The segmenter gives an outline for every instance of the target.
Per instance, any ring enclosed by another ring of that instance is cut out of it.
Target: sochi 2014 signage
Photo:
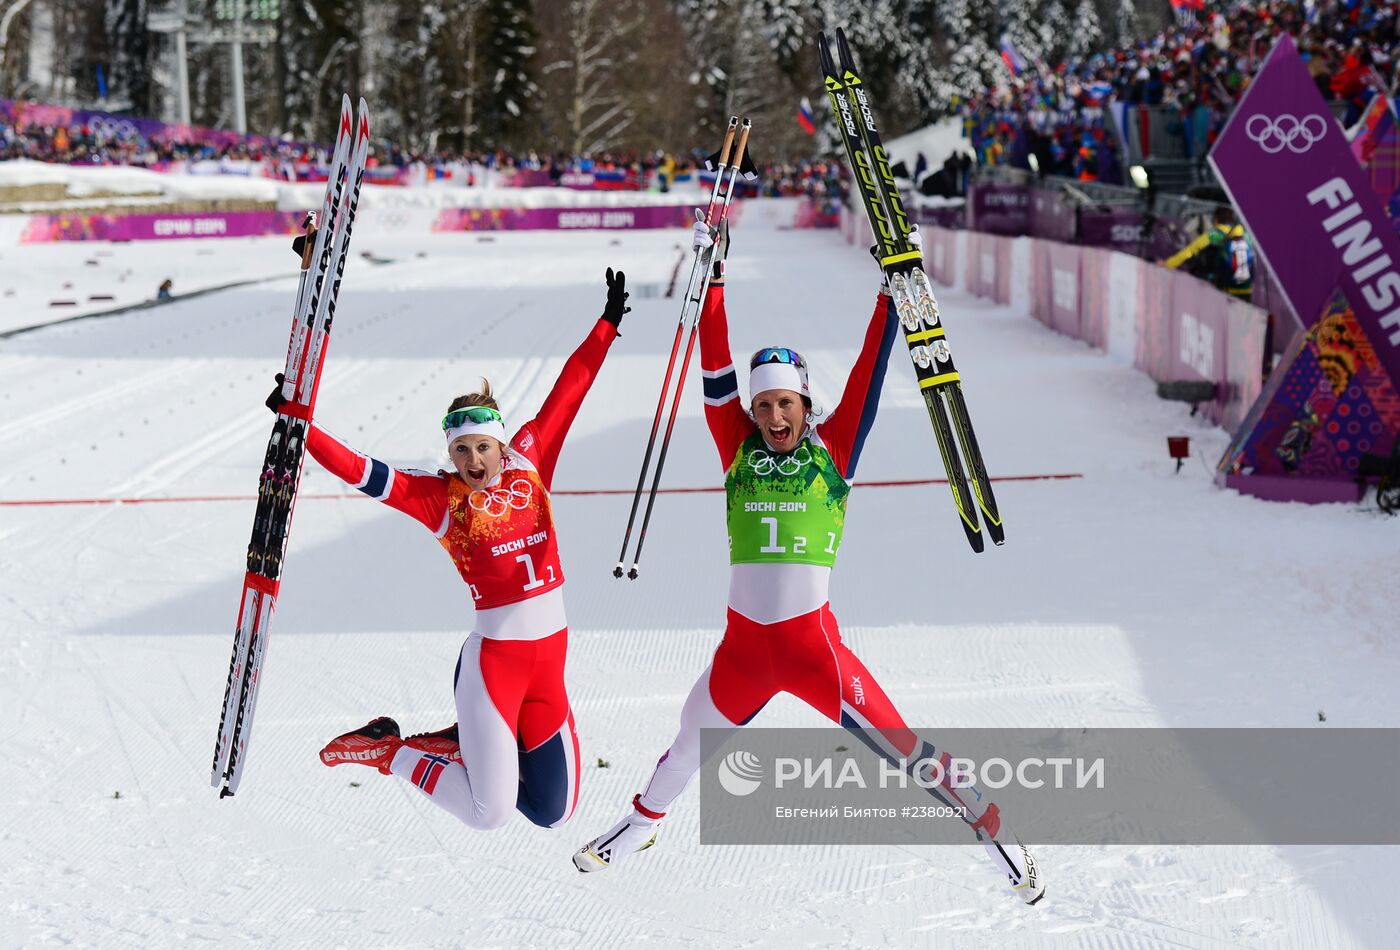
[[[1309,326],[1319,319],[1336,289],[1342,289],[1392,381],[1400,381],[1400,240],[1375,198],[1339,124],[1326,105],[1289,36],[1280,38],[1208,157],[1259,249],[1280,281],[1299,318]]]

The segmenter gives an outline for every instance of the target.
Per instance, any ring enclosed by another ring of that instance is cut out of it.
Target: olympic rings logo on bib
[[[531,503],[533,487],[531,482],[524,478],[517,478],[507,486],[498,487],[488,491],[476,490],[467,495],[467,503],[471,509],[482,512],[490,517],[501,517],[511,510],[523,510]]]
[[[776,471],[780,476],[794,476],[813,460],[805,441],[796,451],[789,455],[775,457],[762,449],[756,449],[747,456],[747,463],[757,476],[764,477],[771,475]]]

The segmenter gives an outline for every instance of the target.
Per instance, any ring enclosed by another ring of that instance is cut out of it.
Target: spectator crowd
[[[220,130],[164,125],[153,121],[42,106],[27,108],[37,119],[26,115],[26,107],[0,100],[0,160],[20,159],[88,165],[119,165],[163,169],[177,163],[248,163],[265,166],[268,174],[283,178],[303,178],[328,162],[327,150],[321,146],[260,136],[240,136]],[[390,142],[379,142],[368,165],[382,173],[371,180],[408,182],[450,179],[454,184],[479,185],[488,183],[554,185],[598,181],[612,188],[634,190],[668,187],[703,172],[703,155],[675,157],[663,151],[569,154],[565,152],[485,150],[463,153],[446,149],[417,153]],[[801,161],[765,164],[756,169],[758,178],[742,185],[744,195],[840,197],[843,167],[837,162]]]
[[[1394,96],[1398,78],[1397,0],[1326,0],[1205,3],[1200,0],[1176,0],[1177,22],[1173,28],[1132,45],[1062,64],[1027,63],[998,88],[986,90],[962,105],[965,131],[981,164],[1007,164],[1056,175],[1121,184],[1125,179],[1120,142],[1106,119],[1112,103],[1160,108],[1168,112],[1167,131],[1180,140],[1180,151],[1189,159],[1202,159],[1280,34],[1293,35],[1324,99],[1341,102],[1343,124],[1352,126],[1378,91]]]

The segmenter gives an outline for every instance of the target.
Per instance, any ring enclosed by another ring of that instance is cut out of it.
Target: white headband
[[[447,443],[449,447],[458,437],[481,434],[491,436],[503,445],[508,444],[504,425],[502,421],[493,420],[483,423],[476,423],[468,420],[466,424],[446,430],[445,434]]]
[[[755,399],[760,393],[772,390],[789,390],[810,398],[810,393],[805,375],[794,365],[790,363],[770,362],[761,364],[751,370],[749,381],[750,400]]]

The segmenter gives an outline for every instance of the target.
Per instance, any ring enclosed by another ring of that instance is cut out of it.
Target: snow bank
[[[158,194],[182,200],[249,200],[267,202],[282,210],[304,210],[318,205],[324,193],[324,182],[290,183],[271,179],[230,175],[180,175],[122,166],[74,166],[22,160],[0,163],[0,187],[63,184],[72,198],[104,194],[139,195]],[[407,187],[366,185],[362,197],[363,208],[510,208],[605,207],[676,204],[693,200],[702,194],[699,186],[685,183],[669,193],[626,191],[591,191],[563,188],[465,187],[446,185],[431,185]]]
[[[937,170],[948,157],[956,152],[972,153],[970,145],[961,132],[963,127],[961,118],[952,117],[884,143],[892,162],[905,161],[912,173],[919,153],[925,154],[930,170]]]

